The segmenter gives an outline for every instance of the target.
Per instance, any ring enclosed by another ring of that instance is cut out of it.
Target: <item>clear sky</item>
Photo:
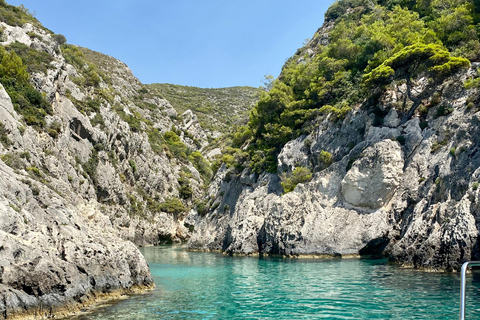
[[[65,35],[68,42],[110,55],[126,63],[143,83],[169,83],[207,88],[249,85],[256,87],[260,86],[265,75],[270,74],[277,77],[284,63],[322,24],[325,12],[333,0],[145,0],[6,0],[8,4],[17,5],[22,4],[32,12],[43,25],[54,32]]]

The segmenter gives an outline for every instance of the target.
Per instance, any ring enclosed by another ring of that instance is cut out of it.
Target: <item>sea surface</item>
[[[323,260],[244,257],[230,257],[218,253],[188,252],[183,247],[161,246],[141,249],[149,263],[156,286],[155,290],[147,294],[138,295],[100,307],[92,313],[71,318],[80,320],[169,319],[459,319],[459,296],[460,276],[456,274],[429,273],[400,268],[389,264],[385,259],[345,259]],[[467,319],[480,319],[480,275],[467,275]]]

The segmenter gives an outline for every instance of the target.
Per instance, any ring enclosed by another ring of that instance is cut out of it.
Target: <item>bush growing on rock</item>
[[[160,210],[169,213],[178,214],[185,211],[187,209],[186,208],[180,200],[180,199],[172,197],[167,199],[159,205]]]
[[[19,56],[13,51],[8,52],[2,47],[0,47],[0,81],[9,95],[16,111],[22,115],[26,124],[32,126],[37,129],[41,129],[45,127],[45,115],[54,113],[52,108],[43,95],[32,86],[29,82],[29,75],[27,71],[27,67]]]
[[[176,158],[181,159],[187,159],[187,153],[189,153],[188,147],[181,141],[179,136],[173,131],[169,131],[164,134],[164,138],[168,146],[170,151]]]
[[[0,143],[6,148],[7,148],[14,143],[9,139],[8,134],[8,132],[2,122],[0,122]]]
[[[298,184],[301,183],[305,183],[311,181],[312,177],[312,173],[310,169],[305,167],[297,167],[289,174],[285,174],[281,176],[281,180],[282,180],[281,184],[284,189],[284,193],[287,193],[293,191]]]
[[[323,150],[321,150],[319,155],[318,157],[321,168],[324,169],[330,166],[333,162],[333,157],[331,153],[327,151]]]

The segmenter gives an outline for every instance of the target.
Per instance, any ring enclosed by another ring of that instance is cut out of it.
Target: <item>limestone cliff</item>
[[[276,254],[290,256],[354,256],[382,254],[405,266],[435,270],[458,270],[463,261],[480,259],[479,242],[479,122],[478,85],[467,85],[478,78],[476,57],[471,64],[459,58],[462,67],[449,69],[449,75],[432,77],[432,69],[422,69],[423,58],[402,59],[410,57],[408,40],[398,54],[390,53],[386,47],[380,54],[391,58],[375,62],[373,53],[367,63],[360,61],[361,55],[372,51],[355,45],[371,41],[380,49],[382,41],[367,38],[379,31],[373,25],[369,31],[364,23],[373,19],[386,28],[381,31],[386,38],[398,28],[388,19],[397,16],[418,18],[417,7],[408,8],[374,6],[372,1],[339,1],[328,10],[325,25],[317,31],[311,41],[288,61],[281,75],[257,107],[250,121],[253,135],[243,141],[238,152],[249,152],[251,159],[234,166],[220,168],[205,200],[211,209],[207,212],[191,212],[187,220],[196,229],[189,241],[189,248],[222,251],[231,254]],[[295,174],[295,168],[308,168],[313,176],[298,185],[292,192],[284,193],[285,179]],[[388,65],[397,68],[379,81],[377,87],[369,87],[368,77],[386,70]],[[297,133],[298,137],[282,145],[281,141]],[[365,68],[363,80],[360,67]],[[348,69],[351,64],[358,69]]]
[[[465,103],[469,96],[477,96],[478,92],[464,89],[461,81],[475,72],[474,68],[450,78],[437,89],[443,93],[441,104],[429,110],[427,117],[428,126],[424,127],[416,117],[402,125],[393,105],[404,97],[392,91],[385,92],[380,106],[386,114],[382,124],[374,124],[375,116],[359,106],[341,122],[333,123],[326,118],[311,135],[301,137],[286,144],[278,158],[279,171],[292,172],[295,166],[312,166],[315,171],[312,181],[297,186],[293,192],[284,194],[278,174],[254,174],[246,168],[238,177],[224,167],[218,174],[224,180],[217,180],[219,189],[211,188],[211,198],[217,208],[203,217],[193,212],[188,218],[195,227],[195,232],[189,243],[190,247],[234,253],[257,253],[291,255],[328,255],[341,256],[371,254],[386,254],[393,260],[405,265],[440,270],[458,269],[462,261],[479,259],[478,242],[478,178],[480,162],[478,157],[479,139],[479,117],[478,106]],[[336,161],[324,170],[318,159],[322,150],[330,151]],[[444,116],[438,116],[438,110],[443,104],[453,105],[453,112]],[[415,89],[422,92],[423,79],[419,79]]]
[[[46,29],[23,9],[10,6],[0,1],[0,128],[0,287],[0,312],[6,318],[24,314],[40,317],[53,317],[76,310],[106,295],[122,294],[153,287],[153,283],[147,263],[135,245],[151,245],[188,239],[192,231],[184,222],[185,215],[203,193],[204,185],[211,175],[210,165],[200,152],[211,139],[199,123],[195,114],[188,110],[180,116],[171,103],[150,90],[137,79],[123,62],[97,52],[65,43],[65,38]]]

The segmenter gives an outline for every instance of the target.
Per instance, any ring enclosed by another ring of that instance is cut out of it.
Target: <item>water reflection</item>
[[[458,319],[459,275],[426,273],[397,268],[386,264],[386,260],[298,260],[274,258],[229,257],[214,253],[188,252],[179,247],[154,247],[141,249],[149,263],[157,288],[149,294],[136,296],[99,310],[92,314],[78,317],[74,319],[242,319],[298,319],[303,318],[350,319]],[[480,297],[479,280],[470,276],[468,286],[468,318],[480,318],[480,312],[474,307]]]

